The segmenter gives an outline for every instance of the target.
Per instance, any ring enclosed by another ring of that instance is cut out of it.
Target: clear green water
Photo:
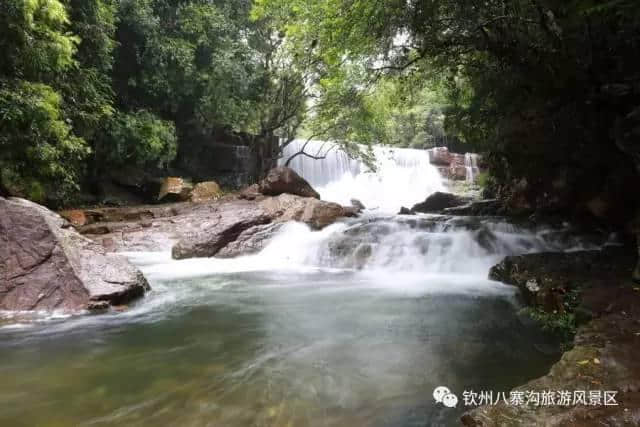
[[[125,314],[80,317],[22,328],[0,328],[0,426],[390,426],[456,425],[465,408],[448,409],[434,403],[432,393],[435,386],[446,385],[460,396],[465,389],[504,391],[544,373],[559,356],[551,339],[518,317],[512,290],[480,279],[461,288],[456,277],[401,278],[320,271],[316,273],[234,273],[194,279],[153,282],[154,291]]]

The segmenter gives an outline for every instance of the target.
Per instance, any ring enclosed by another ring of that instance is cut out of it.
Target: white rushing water
[[[476,179],[479,172],[478,161],[478,155],[473,153],[465,153],[466,182],[474,182]]]
[[[359,199],[368,209],[386,213],[397,213],[402,206],[412,206],[416,203],[422,201],[433,192],[444,190],[443,181],[436,167],[431,164],[428,151],[424,150],[392,148],[378,146],[373,148],[376,159],[376,171],[372,172],[368,167],[361,162],[350,158],[345,152],[337,149],[330,150],[324,159],[317,160],[306,156],[299,155],[290,162],[289,166],[307,180],[320,194],[322,199],[348,205],[351,199]],[[319,141],[310,141],[306,147],[305,152],[314,155],[319,153],[323,156],[331,147],[331,143]],[[282,163],[301,149],[306,141],[296,140],[285,148],[282,159]]]
[[[170,254],[128,254],[154,282],[215,275],[253,272],[334,273],[353,272],[368,282],[389,283],[402,289],[417,281],[430,287],[430,292],[456,292],[482,289],[486,292],[497,287],[486,280],[488,270],[506,256],[533,252],[593,249],[604,243],[587,242],[562,229],[540,228],[530,229],[520,227],[498,218],[450,218],[434,215],[422,215],[414,217],[394,216],[401,206],[411,206],[435,191],[443,190],[442,177],[430,162],[429,151],[376,147],[377,169],[373,173],[361,162],[351,159],[342,151],[332,149],[322,161],[302,156],[296,157],[289,165],[315,187],[324,199],[348,205],[352,198],[360,200],[367,208],[362,217],[337,223],[316,232],[302,223],[288,223],[276,232],[263,250],[256,254],[230,259],[195,259],[176,261],[170,259]],[[469,179],[474,180],[478,170],[476,155],[467,155],[465,162]],[[306,148],[309,153],[325,153],[330,146],[322,142],[311,142]],[[286,150],[284,159],[301,149],[303,141],[295,141]]]

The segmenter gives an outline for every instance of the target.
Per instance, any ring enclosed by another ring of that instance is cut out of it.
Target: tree
[[[73,56],[80,39],[68,32],[69,19],[64,4],[55,0],[7,0],[0,5],[0,47],[4,53],[0,66],[0,180],[4,188],[40,201],[47,199],[54,200],[76,187],[76,180],[79,163],[88,152],[85,141],[73,134],[62,108],[63,102],[62,97],[55,87],[55,77],[77,65]]]
[[[536,188],[541,197],[553,191],[554,182],[567,181],[573,192],[558,199],[569,205],[580,205],[595,187],[611,192],[610,177],[619,172],[632,170],[629,157],[619,149],[612,136],[614,124],[637,106],[634,98],[640,79],[640,70],[632,53],[640,40],[637,23],[640,16],[640,4],[632,0],[607,1],[577,0],[558,2],[547,0],[499,0],[462,2],[449,0],[407,2],[403,0],[379,1],[330,0],[321,2],[270,0],[256,0],[256,8],[260,13],[280,17],[288,35],[302,46],[312,46],[325,75],[322,79],[338,89],[345,81],[354,93],[343,100],[347,103],[371,93],[380,79],[395,79],[399,84],[414,87],[417,80],[422,79],[425,86],[442,80],[447,100],[444,115],[444,130],[477,150],[485,151],[498,181],[505,184],[523,178]],[[317,103],[334,98],[332,91],[324,91]],[[374,115],[366,118],[371,128],[379,128]],[[355,66],[367,71],[355,74],[347,72]],[[356,115],[351,123],[356,126],[364,116]]]

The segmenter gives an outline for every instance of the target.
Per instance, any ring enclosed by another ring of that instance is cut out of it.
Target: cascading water
[[[344,220],[316,232],[297,222],[283,225],[260,253],[231,259],[172,260],[169,252],[128,254],[150,281],[153,291],[124,313],[86,316],[59,322],[55,320],[23,327],[0,327],[0,350],[3,372],[10,377],[0,390],[0,425],[220,425],[236,427],[251,425],[285,425],[305,427],[458,425],[464,406],[449,408],[433,403],[433,388],[445,385],[460,396],[465,389],[505,392],[546,372],[559,356],[554,340],[518,315],[514,288],[487,280],[488,269],[505,255],[550,250],[572,250],[603,245],[601,236],[586,241],[563,229],[518,226],[497,218],[451,218],[434,215],[409,217],[382,214],[419,201],[443,185],[425,151],[377,149],[379,169],[375,174],[337,151],[318,163],[296,157],[291,165],[319,189],[324,198],[345,202],[357,197],[371,208],[360,218]]]
[[[350,158],[345,152],[339,149],[331,149],[331,142],[312,141],[306,144],[305,152],[313,155],[318,154],[324,155],[328,151],[326,158],[317,160],[301,155],[294,158],[288,165],[308,181],[320,194],[323,199],[349,205],[351,199],[358,199],[368,208],[387,213],[397,213],[401,206],[410,206],[425,199],[430,193],[444,190],[442,179],[436,167],[431,164],[428,151],[422,150],[381,147],[373,147],[376,160],[376,171],[374,172],[361,162]],[[293,155],[301,150],[306,142],[296,139],[284,149],[281,165]]]
[[[473,153],[465,153],[466,182],[474,182],[479,172],[478,161],[478,155]]]

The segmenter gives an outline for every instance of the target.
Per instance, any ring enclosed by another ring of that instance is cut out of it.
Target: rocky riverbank
[[[131,208],[108,208],[91,210],[90,215],[101,220],[78,228],[80,232],[102,245],[108,251],[120,252],[172,250],[173,257],[177,259],[218,256],[229,257],[257,252],[281,223],[292,220],[305,223],[315,229],[320,229],[344,217],[355,216],[361,209],[357,207],[346,207],[330,202],[319,200],[319,196],[307,182],[288,168],[276,168],[260,183],[249,187],[240,192],[202,203],[179,203],[168,206],[150,206]]]
[[[631,273],[635,262],[634,251],[623,248],[606,248],[602,251],[589,251],[569,253],[547,253],[508,257],[491,270],[490,278],[516,286],[520,289],[523,300],[534,315],[552,329],[577,328],[572,347],[551,369],[548,374],[514,389],[514,393],[522,395],[526,404],[513,405],[502,401],[495,405],[482,406],[469,412],[461,418],[465,426],[484,426],[635,426],[640,425],[640,363],[636,353],[640,345],[640,289],[631,282]],[[570,391],[572,401],[566,404],[544,402],[535,398],[551,391],[555,395],[564,391]],[[615,392],[615,404],[604,405],[604,391]],[[573,402],[575,392],[585,392],[586,402]]]
[[[159,251],[171,248],[175,259],[218,256],[229,257],[258,252],[281,223],[293,220],[303,222],[316,229],[322,228],[341,218],[356,215],[360,209],[319,200],[319,196],[306,181],[287,168],[276,168],[262,182],[239,193],[198,203],[189,202],[166,205],[64,211],[66,219],[37,204],[20,199],[0,199],[1,272],[0,293],[0,311],[60,311],[69,313],[120,306],[144,294],[150,288],[142,274],[123,257],[113,254],[117,252]]]

